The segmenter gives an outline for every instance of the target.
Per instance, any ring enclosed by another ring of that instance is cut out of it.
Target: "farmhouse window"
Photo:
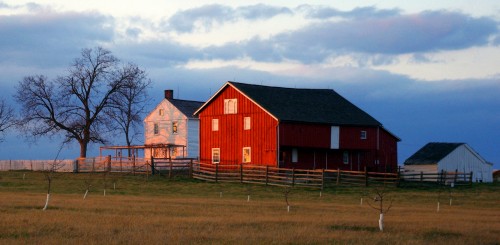
[[[212,131],[218,131],[219,129],[219,120],[217,119],[212,119]]]
[[[159,115],[162,116],[164,115],[164,109],[159,109]]]
[[[159,125],[156,123],[154,123],[154,135],[158,135],[159,133]]]
[[[361,131],[360,136],[360,138],[364,140],[365,139],[367,139],[367,131]]]
[[[250,130],[251,126],[250,125],[251,120],[250,117],[244,117],[244,130]]]
[[[243,158],[242,162],[245,163],[250,163],[251,161],[251,147],[243,147]]]
[[[178,130],[178,122],[172,122],[172,133],[176,134]]]
[[[343,154],[343,162],[344,164],[348,164],[349,162],[349,153],[346,151],[344,151]]]
[[[212,148],[212,163],[214,163],[215,164],[220,163],[220,148]]]
[[[237,112],[237,99],[225,99],[224,102],[224,114],[236,114]]]

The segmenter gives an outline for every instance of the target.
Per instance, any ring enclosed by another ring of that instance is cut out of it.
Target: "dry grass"
[[[366,190],[359,188],[328,190],[320,197],[317,190],[294,189],[289,197],[292,207],[288,214],[283,194],[283,188],[229,184],[217,184],[187,181],[169,181],[162,178],[145,179],[144,177],[114,176],[117,181],[117,189],[113,190],[112,183],[109,178],[107,197],[102,195],[102,178],[98,176],[64,174],[54,180],[53,196],[48,211],[42,211],[45,199],[43,176],[30,172],[24,181],[21,172],[2,172],[0,180],[0,244],[208,244],[416,244],[500,244],[500,189],[498,185],[459,190],[453,193],[453,206],[448,205],[448,193],[442,196],[441,211],[436,213],[437,191],[393,189],[394,205],[385,218],[385,232],[379,232],[377,227],[378,213],[366,205],[360,206],[360,195]],[[92,179],[93,188],[87,199],[83,201],[83,179]],[[252,198],[247,202],[249,192]]]

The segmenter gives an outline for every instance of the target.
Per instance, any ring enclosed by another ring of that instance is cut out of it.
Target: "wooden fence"
[[[399,180],[397,173],[379,173],[363,171],[323,170],[313,170],[293,169],[279,168],[267,166],[248,165],[244,164],[234,165],[230,165],[206,164],[200,163],[193,166],[195,169],[192,174],[193,178],[207,181],[218,182],[230,182],[249,183],[280,186],[288,186],[305,187],[322,189],[329,186],[337,186],[341,185],[348,186],[364,186],[382,184],[397,184]]]
[[[41,171],[49,171],[54,170],[60,172],[72,172],[74,167],[74,160],[55,160],[57,161],[51,160],[0,160],[0,171],[14,171],[18,170]]]
[[[84,158],[80,158],[76,160],[76,163],[74,168],[74,172],[112,172],[139,173],[151,173],[151,167],[149,161],[142,158],[124,157],[120,157],[102,156],[104,157]]]
[[[453,172],[440,171],[442,172],[400,172],[401,183],[405,185],[425,185],[429,184],[446,185],[460,186],[471,185],[473,181],[473,172],[467,173],[459,172],[457,170]]]

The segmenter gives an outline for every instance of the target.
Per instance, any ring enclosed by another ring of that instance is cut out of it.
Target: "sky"
[[[381,122],[385,128],[400,138],[398,160],[400,164],[428,142],[463,142],[469,145],[496,168],[500,169],[500,55],[500,1],[489,0],[463,1],[458,0],[384,1],[218,1],[114,1],[0,0],[0,97],[16,107],[12,97],[19,81],[30,75],[46,75],[50,80],[64,74],[83,48],[105,47],[123,62],[133,62],[146,71],[153,84],[150,94],[152,108],[161,100],[165,89],[174,89],[174,98],[205,101],[227,81],[233,81],[283,87],[333,89]],[[53,159],[62,141],[59,137],[39,139],[36,143],[22,137],[12,129],[0,144],[0,159]],[[77,158],[79,147],[75,144],[63,148],[61,158]],[[99,145],[91,145],[90,155],[97,155]],[[134,143],[143,143],[141,138]]]

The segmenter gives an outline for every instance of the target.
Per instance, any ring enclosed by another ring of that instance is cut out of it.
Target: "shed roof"
[[[186,100],[172,99],[165,99],[168,101],[186,116],[186,117],[191,118],[198,118],[198,116],[193,113],[205,103],[203,102]]]
[[[404,163],[404,165],[419,165],[436,164],[452,152],[458,147],[466,143],[444,143],[432,142],[427,144],[407,159]]]

